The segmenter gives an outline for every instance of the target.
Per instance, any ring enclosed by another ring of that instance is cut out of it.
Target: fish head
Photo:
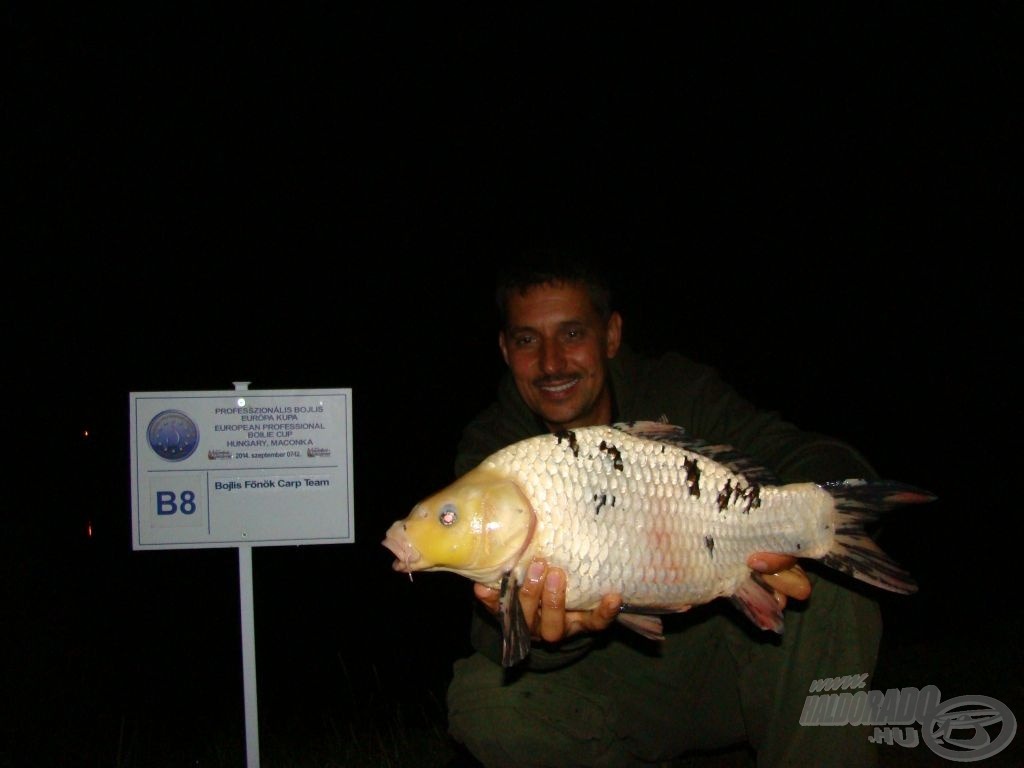
[[[492,467],[482,466],[467,473],[446,488],[418,503],[406,518],[392,523],[382,543],[397,557],[392,567],[399,572],[434,571],[451,571],[482,583],[494,583],[522,557],[532,536],[536,519],[528,499],[513,479]]]

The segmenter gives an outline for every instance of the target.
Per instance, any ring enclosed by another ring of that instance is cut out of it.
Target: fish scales
[[[732,594],[749,575],[746,559],[750,551],[797,551],[810,558],[826,552],[832,537],[828,517],[833,505],[830,495],[814,486],[807,486],[800,495],[777,489],[763,489],[757,512],[746,511],[741,492],[752,487],[744,478],[694,452],[630,435],[610,426],[575,431],[573,442],[560,435],[544,435],[516,443],[497,452],[483,464],[513,476],[537,514],[537,548],[529,556],[540,556],[568,571],[567,608],[592,609],[606,593],[625,594],[632,606],[694,603]],[[574,495],[545,493],[555,487],[554,476],[560,486],[579,489]],[[723,509],[716,501],[728,483],[734,490]],[[712,537],[715,547],[709,550],[704,537]],[[687,482],[694,466],[698,479]]]
[[[530,644],[509,636],[524,632],[511,614],[522,611],[513,596],[531,561],[539,557],[567,572],[566,606],[570,611],[594,608],[606,594],[621,594],[627,606],[621,621],[651,638],[660,636],[660,621],[629,616],[677,611],[721,597],[730,597],[757,626],[782,632],[782,614],[772,596],[746,564],[754,552],[774,552],[815,559],[875,586],[904,594],[917,590],[911,577],[878,548],[864,530],[864,523],[897,506],[934,500],[931,494],[900,482],[855,480],[779,485],[768,472],[726,446],[714,446],[688,436],[682,428],[658,422],[633,422],[576,429],[524,439],[496,452],[454,483],[417,504],[408,516],[390,526],[383,544],[396,556],[394,569],[405,572],[448,570],[502,590],[507,665],[518,661]]]

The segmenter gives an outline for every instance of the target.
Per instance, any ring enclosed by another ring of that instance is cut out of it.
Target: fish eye
[[[456,521],[458,516],[455,505],[451,503],[446,503],[441,508],[439,514],[439,520],[442,525],[447,527],[453,525]]]

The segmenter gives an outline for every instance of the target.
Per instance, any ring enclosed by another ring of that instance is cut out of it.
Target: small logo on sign
[[[163,459],[170,461],[182,461],[192,455],[199,443],[199,433],[195,422],[184,412],[177,410],[166,410],[157,414],[150,422],[147,431],[147,439],[152,450]]]

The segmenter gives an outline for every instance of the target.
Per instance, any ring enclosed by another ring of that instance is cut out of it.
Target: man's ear
[[[621,343],[622,323],[622,317],[617,311],[613,311],[610,316],[607,325],[606,333],[607,355],[609,359],[613,358],[617,355]]]
[[[508,351],[504,332],[499,330],[498,336],[498,340],[499,346],[501,353],[506,365],[509,365]]]

